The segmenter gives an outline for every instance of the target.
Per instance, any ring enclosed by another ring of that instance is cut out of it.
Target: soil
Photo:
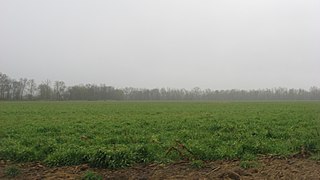
[[[85,173],[89,170],[101,175],[105,179],[188,179],[232,179],[236,180],[257,179],[303,179],[310,180],[315,179],[320,180],[320,161],[316,161],[305,158],[299,158],[293,157],[288,159],[284,158],[265,157],[255,161],[254,167],[248,168],[242,168],[239,161],[212,161],[201,164],[201,168],[193,167],[191,162],[183,161],[170,164],[160,164],[138,165],[132,167],[116,170],[91,168],[87,165],[60,167],[48,167],[40,163],[32,163],[16,164],[6,161],[0,161],[0,179],[55,179],[81,179]],[[20,173],[17,177],[11,178],[5,175],[5,170],[11,165],[14,165],[20,169]]]

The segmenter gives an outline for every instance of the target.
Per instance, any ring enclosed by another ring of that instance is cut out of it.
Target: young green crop
[[[73,165],[87,163],[94,167],[103,167],[114,168],[130,166],[136,163],[167,162],[182,159],[188,159],[192,161],[203,160],[228,159],[236,159],[265,154],[285,156],[292,155],[303,150],[312,154],[318,154],[320,150],[320,102],[315,102],[0,102],[0,159],[12,160],[20,162],[33,161],[42,161],[53,166]]]
[[[20,173],[20,169],[16,166],[13,165],[9,166],[4,169],[4,173],[6,177],[7,176],[9,178],[13,178],[19,175]]]

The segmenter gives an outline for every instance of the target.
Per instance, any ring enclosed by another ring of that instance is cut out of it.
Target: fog
[[[320,85],[320,0],[199,0],[195,1],[183,0],[89,0],[85,1],[77,0],[0,0],[0,72],[5,73],[14,78],[26,77],[35,79],[39,82],[46,80],[64,80],[68,85],[92,83],[98,84],[103,83],[117,87],[130,87],[157,88],[165,87],[190,89],[194,87],[217,89],[252,89],[277,87],[306,88]]]

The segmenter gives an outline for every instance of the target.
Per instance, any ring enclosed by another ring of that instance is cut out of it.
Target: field
[[[247,162],[263,156],[289,157],[298,154],[319,160],[320,144],[320,102],[0,102],[0,159],[18,162],[40,162],[49,166],[66,166],[87,164],[91,167],[108,168],[118,168],[143,164],[176,162],[182,160],[190,161],[194,166],[201,166],[203,161],[220,160],[241,160],[245,167]]]

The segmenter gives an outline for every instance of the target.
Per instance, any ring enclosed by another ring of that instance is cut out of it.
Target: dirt
[[[148,179],[232,179],[236,180],[257,179],[303,179],[310,180],[315,179],[320,180],[320,161],[316,161],[303,158],[291,158],[287,159],[283,158],[269,158],[261,158],[254,162],[254,167],[248,168],[242,168],[239,161],[212,161],[201,164],[201,168],[194,167],[190,162],[183,161],[170,164],[160,164],[138,165],[128,168],[114,170],[106,169],[99,169],[91,168],[87,165],[60,167],[48,167],[40,163],[33,163],[15,164],[5,161],[0,161],[0,179],[65,179],[80,179],[89,170],[101,175],[105,179],[137,179],[141,180]],[[5,171],[9,167],[14,165],[20,169],[20,174],[13,178],[6,176]]]

